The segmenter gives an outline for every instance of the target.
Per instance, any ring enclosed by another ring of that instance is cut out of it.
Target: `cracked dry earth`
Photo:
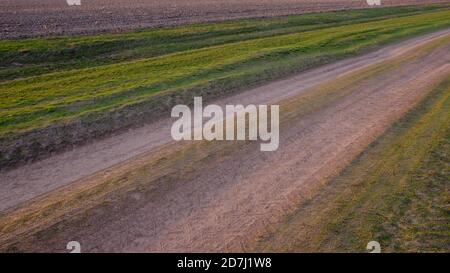
[[[116,194],[115,198],[84,208],[84,203],[73,209],[75,213],[33,229],[23,231],[20,242],[9,241],[7,246],[0,240],[0,247],[22,251],[64,251],[68,241],[76,240],[81,243],[83,252],[185,252],[244,251],[301,203],[314,195],[329,178],[335,175],[391,125],[415,105],[436,85],[450,76],[450,31],[446,30],[407,41],[364,56],[347,60],[253,89],[218,102],[220,104],[239,102],[246,104],[279,103],[281,116],[280,145],[276,152],[260,152],[258,143],[223,143],[195,144],[190,143],[164,144],[157,149],[151,148],[138,158],[130,158],[109,168],[72,183],[66,182],[65,190],[77,191],[76,185],[95,182],[108,175],[119,176],[141,164],[146,176],[137,177],[124,174],[123,180],[139,180],[139,187]],[[150,179],[148,174],[155,175],[163,170],[143,164],[148,156],[163,162],[168,159],[160,155],[167,149],[182,149],[194,145],[189,152],[181,152],[180,161],[165,163],[172,172],[163,174],[157,179]],[[15,212],[15,207],[27,208],[34,197],[41,203],[52,198],[50,193],[28,194],[29,201],[13,202],[4,211],[4,215]],[[1,174],[20,179],[27,175],[27,170]],[[165,132],[171,122],[161,121],[158,128]],[[55,180],[54,185],[46,189],[50,192],[58,192],[58,186]],[[39,168],[24,166],[37,176]],[[16,191],[26,193],[26,187],[16,186]],[[159,142],[153,139],[148,146],[155,147]],[[144,145],[134,148],[144,152]],[[133,134],[145,133],[142,129]],[[91,156],[95,156],[95,150],[91,150]],[[160,133],[161,140],[167,135]]]

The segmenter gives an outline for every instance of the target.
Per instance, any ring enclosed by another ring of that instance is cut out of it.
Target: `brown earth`
[[[277,16],[356,8],[368,8],[366,0],[223,0],[131,0],[81,0],[82,6],[68,6],[65,0],[1,0],[0,5],[0,38],[12,38],[70,34],[81,34],[103,32],[114,32],[142,28],[169,26],[197,22],[221,21],[232,19]],[[382,0],[382,6],[417,5],[435,3],[448,3],[448,0]]]
[[[12,251],[64,251],[68,241],[80,240],[83,252],[164,251],[243,251],[304,200],[315,193],[329,178],[336,174],[396,120],[415,105],[437,84],[450,76],[449,54],[450,34],[449,30],[407,41],[367,55],[330,65],[281,81],[259,87],[217,102],[221,104],[230,103],[255,104],[279,102],[281,109],[280,149],[270,153],[260,152],[258,143],[197,142],[193,143],[167,143],[170,122],[154,125],[159,131],[149,135],[149,127],[101,142],[93,146],[23,167],[1,175],[7,182],[1,184],[1,201],[3,212],[0,217],[0,249]],[[145,151],[149,151],[134,158],[120,162]],[[117,164],[102,171],[93,172]]]

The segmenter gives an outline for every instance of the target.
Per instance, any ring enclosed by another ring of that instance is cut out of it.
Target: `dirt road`
[[[368,6],[365,0],[219,0],[136,0],[132,1],[120,0],[81,0],[81,6],[68,6],[65,0],[1,0],[0,5],[0,38],[31,37],[45,35],[58,35],[121,31],[142,28],[166,26],[197,22],[219,21],[242,18],[277,16],[312,12],[336,10],[355,8],[367,8]],[[416,4],[447,3],[447,0],[382,0],[383,6],[411,5]]]
[[[0,211],[13,207],[47,192],[51,191],[104,169],[171,142],[170,130],[173,120],[165,119],[138,129],[134,130],[75,149],[7,172],[0,172]],[[406,41],[363,56],[349,59],[321,67],[288,79],[278,81],[214,102],[219,105],[232,104],[261,104],[276,103],[280,100],[298,95],[323,82],[349,72],[360,70],[368,65],[387,60],[410,48],[444,35],[448,35],[449,31],[447,30]]]
[[[280,104],[282,124],[279,150],[271,153],[260,152],[258,143],[236,144],[218,149],[207,148],[192,149],[192,153],[183,153],[175,164],[163,157],[156,158],[174,173],[164,175],[161,168],[144,167],[145,172],[154,176],[161,171],[161,176],[155,179],[144,176],[136,179],[124,174],[123,180],[134,179],[143,184],[116,199],[92,207],[80,214],[74,214],[33,234],[27,234],[14,244],[15,249],[27,251],[65,251],[65,244],[72,240],[80,241],[85,252],[108,251],[242,251],[292,209],[319,189],[327,178],[337,173],[391,124],[417,103],[438,83],[450,75],[450,29],[404,42],[364,56],[343,61],[301,74],[295,77],[265,85],[217,102],[219,104]],[[13,207],[20,205],[26,209],[29,200],[35,198],[40,202],[47,202],[55,196],[63,197],[58,188],[67,184],[66,189],[76,191],[76,187],[103,179],[115,171],[123,173],[132,168],[174,145],[170,143],[170,120],[163,120],[158,123],[136,130],[2,174],[0,178],[0,205],[6,216],[15,211]],[[194,160],[198,153],[202,155],[199,160]],[[132,157],[142,153],[138,160]]]

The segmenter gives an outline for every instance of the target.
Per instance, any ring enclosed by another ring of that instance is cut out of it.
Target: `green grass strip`
[[[103,113],[151,99],[153,95],[163,92],[171,93],[187,89],[204,88],[208,86],[217,86],[209,91],[216,93],[238,86],[242,88],[259,82],[263,82],[290,73],[303,70],[315,65],[358,53],[363,50],[401,38],[450,26],[450,10],[438,10],[421,14],[346,25],[302,32],[278,35],[211,46],[148,58],[78,69],[68,70],[30,77],[7,81],[0,83],[0,135],[45,127],[56,122],[66,122],[87,114]],[[44,40],[36,40],[35,44],[44,43],[41,47],[46,47]],[[257,24],[265,25],[264,20],[256,20]],[[194,32],[198,26],[191,26]],[[23,43],[31,43],[28,39]],[[204,28],[210,25],[200,25]]]

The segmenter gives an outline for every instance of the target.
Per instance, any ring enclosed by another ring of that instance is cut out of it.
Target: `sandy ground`
[[[81,0],[82,6],[68,6],[65,0],[1,0],[0,5],[0,38],[32,37],[46,35],[78,34],[129,30],[139,28],[167,26],[196,22],[221,21],[230,19],[275,16],[355,8],[368,8],[366,0],[228,0],[126,0]],[[387,6],[440,3],[448,3],[448,0],[383,0],[382,5]]]
[[[437,83],[450,75],[448,38],[444,47],[428,48],[429,44],[450,35],[448,30],[407,41],[397,45],[388,47],[374,53],[333,64],[284,80],[259,87],[218,102],[219,104],[230,103],[255,104],[280,102],[282,114],[292,110],[288,125],[281,128],[280,150],[272,153],[260,153],[258,144],[252,143],[236,149],[226,156],[214,157],[193,167],[189,175],[181,175],[169,184],[160,181],[145,193],[139,192],[124,197],[124,201],[107,206],[99,206],[81,218],[68,219],[50,230],[30,239],[21,250],[32,251],[65,251],[65,244],[72,240],[79,240],[85,252],[108,251],[114,252],[131,251],[245,251],[247,245],[267,228],[274,224],[329,177],[337,173],[391,124],[417,103]],[[39,195],[143,152],[151,154],[153,149],[167,142],[170,122],[166,120],[139,130],[132,131],[1,175],[0,203],[3,209],[10,208]],[[319,90],[324,87],[346,90],[346,95],[309,114],[296,116],[296,99],[305,94]],[[132,158],[119,165],[125,168],[134,164]],[[85,183],[82,179],[73,184]]]

